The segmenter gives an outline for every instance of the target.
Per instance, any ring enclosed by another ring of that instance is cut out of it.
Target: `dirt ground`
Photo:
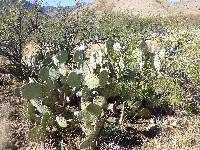
[[[1,150],[5,149],[5,147],[10,138],[11,135],[10,128],[11,130],[10,125],[11,127],[10,123],[9,118],[8,120],[10,111],[9,108],[10,108],[9,105],[10,107],[9,103],[4,103],[6,104],[1,104],[0,109],[0,136],[1,134],[0,139],[0,148]]]

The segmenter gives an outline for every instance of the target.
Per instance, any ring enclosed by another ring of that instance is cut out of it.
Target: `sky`
[[[43,1],[42,4],[46,6],[55,6],[59,5],[64,6],[70,6],[74,5],[77,1],[78,0],[41,0]],[[92,0],[80,0],[87,3],[89,2],[92,2]],[[32,2],[36,0],[28,0]]]
[[[181,0],[167,0],[170,2],[179,2]]]
[[[76,2],[76,0],[41,0],[43,1],[43,5],[58,6],[56,5],[67,6],[71,6],[75,4]],[[89,2],[92,2],[94,0],[80,0],[87,3]],[[167,0],[170,2],[177,2],[181,0],[179,0]],[[28,0],[31,1],[35,1],[33,0]]]

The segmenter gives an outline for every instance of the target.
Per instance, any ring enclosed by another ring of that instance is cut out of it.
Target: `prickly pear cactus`
[[[104,115],[104,110],[107,106],[107,104],[105,98],[101,96],[97,97],[96,96],[93,100],[93,103],[90,103],[85,109],[81,110],[81,111],[78,115],[79,120],[82,122],[81,126],[86,135],[86,139],[81,143],[80,148],[81,149],[89,148],[93,148],[96,146],[99,134],[103,127],[105,122],[105,119],[102,119],[105,117],[101,117]]]
[[[60,75],[61,75],[59,71],[59,68],[55,66],[52,66],[49,70],[49,78],[54,81],[59,79]]]
[[[38,75],[41,80],[46,81],[49,79],[49,69],[51,69],[47,66],[42,68],[41,69],[39,73],[39,75]]]
[[[109,78],[109,74],[107,70],[102,70],[99,75],[99,83],[101,87],[105,87],[107,84]]]
[[[30,131],[29,135],[30,139],[38,139],[42,140],[46,134],[45,133],[48,126],[52,126],[56,127],[58,126],[62,128],[67,128],[68,124],[66,117],[59,117],[61,116],[65,116],[65,111],[67,111],[64,106],[68,103],[70,95],[74,94],[74,88],[78,88],[81,87],[81,75],[79,75],[75,72],[71,70],[66,64],[68,61],[68,54],[62,51],[51,57],[48,57],[48,60],[43,60],[43,66],[40,70],[38,74],[38,78],[30,78],[29,83],[22,86],[19,93],[23,98],[27,99],[27,104],[26,111],[32,123],[37,125]],[[62,107],[59,106],[64,103],[65,105]],[[70,121],[70,118],[67,119]],[[42,133],[35,133],[40,132]]]
[[[46,89],[45,91],[44,85],[43,85],[39,83],[29,83],[25,85],[21,88],[22,96],[27,99],[37,98],[41,98],[45,96]]]
[[[63,51],[48,57],[43,61],[43,65],[38,74],[38,78],[31,79],[32,81],[22,87],[20,92],[22,96],[27,99],[28,107],[28,111],[29,117],[36,125],[30,132],[30,136],[32,139],[36,138],[43,139],[43,136],[45,136],[46,129],[50,126],[58,129],[63,128],[67,130],[74,122],[77,122],[77,116],[82,129],[86,135],[86,140],[80,145],[80,149],[92,147],[95,147],[100,133],[103,128],[105,121],[104,117],[107,106],[107,102],[106,100],[112,92],[112,89],[106,98],[103,95],[102,91],[106,91],[112,85],[111,74],[110,68],[112,68],[106,59],[105,54],[101,50],[91,53],[90,60],[85,60],[83,50],[77,50],[74,55],[73,60],[69,59],[67,53]],[[77,108],[77,111],[73,112],[69,107],[73,107]],[[116,49],[121,48],[116,43],[115,48]],[[38,134],[35,132],[42,132],[42,130],[44,134]],[[75,100],[79,101],[75,104],[72,104]],[[72,60],[72,63],[68,62]]]
[[[68,53],[64,51],[62,51],[58,52],[55,56],[55,57],[58,61],[60,64],[65,63],[68,61]]]
[[[60,116],[57,116],[56,119],[56,121],[61,128],[66,128],[68,125],[67,121],[64,117]]]
[[[90,89],[94,89],[98,87],[99,87],[100,83],[99,85],[99,80],[98,76],[92,73],[91,74],[87,74],[84,79],[84,84]]]
[[[69,86],[78,88],[82,86],[81,85],[82,80],[80,75],[75,72],[71,72],[68,76],[67,79],[67,83]]]

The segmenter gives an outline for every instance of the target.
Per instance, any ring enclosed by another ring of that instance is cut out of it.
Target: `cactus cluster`
[[[27,113],[30,119],[36,126],[31,130],[29,134],[29,138],[33,140],[37,138],[38,139],[42,139],[46,133],[47,127],[67,128],[71,126],[78,119],[83,130],[87,136],[87,140],[81,144],[81,148],[93,146],[93,144],[89,142],[89,145],[87,144],[89,140],[96,140],[98,135],[100,131],[103,126],[103,121],[101,118],[103,114],[105,107],[106,102],[104,97],[100,95],[98,89],[105,88],[108,83],[109,85],[109,73],[107,68],[106,70],[106,64],[103,59],[103,55],[101,51],[91,54],[89,62],[84,58],[83,50],[76,50],[74,55],[73,60],[68,59],[68,55],[66,52],[62,51],[47,58],[41,63],[43,63],[37,78],[30,78],[29,83],[25,84],[20,90],[21,96],[27,100]],[[72,95],[76,95],[75,101],[79,101],[78,104],[73,104],[79,110],[72,112],[69,108],[74,99]],[[71,68],[69,67],[72,61],[76,62],[75,63],[75,68]],[[99,94],[94,95],[95,92]],[[81,99],[77,98],[81,96]]]
[[[156,94],[160,94],[155,91],[160,88],[154,85],[159,78],[162,77],[161,70],[162,62],[166,56],[166,53],[164,49],[160,47],[151,51],[150,50],[145,40],[138,41],[138,47],[130,47],[132,46],[123,47],[119,44],[108,40],[107,45],[107,49],[94,50],[87,57],[85,51],[84,44],[76,48],[73,55],[69,57],[68,53],[62,51],[49,56],[43,60],[42,65],[37,78],[30,78],[30,81],[20,89],[22,97],[27,99],[27,112],[30,119],[36,125],[30,132],[30,139],[38,138],[41,139],[45,136],[47,127],[65,128],[78,126],[82,128],[86,136],[84,141],[80,145],[80,149],[95,147],[97,145],[98,137],[106,122],[111,122],[108,120],[113,120],[119,124],[122,125],[127,116],[138,116],[143,118],[147,118],[151,116],[149,109],[143,102],[149,99],[157,99]],[[116,108],[121,111],[118,118],[107,117],[109,111],[115,113]],[[114,97],[119,97],[119,99],[114,103],[109,104],[109,99]],[[70,108],[72,107],[76,110]]]

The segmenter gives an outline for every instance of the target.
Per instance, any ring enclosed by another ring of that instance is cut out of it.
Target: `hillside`
[[[99,14],[103,13],[105,11],[122,12],[126,12],[130,14],[142,16],[170,16],[175,15],[180,13],[190,15],[196,15],[194,16],[200,15],[200,0],[182,0],[179,2],[175,3],[171,3],[166,0],[94,0],[91,4],[81,3],[88,8],[93,9]],[[41,9],[43,13],[46,13],[52,16],[53,16],[57,15],[59,11],[59,7],[47,6],[42,6]],[[34,5],[30,2],[25,0],[21,0],[21,4],[27,8],[32,6]],[[73,9],[77,7],[78,7],[78,3],[74,6],[70,6],[62,7],[62,9],[69,10]],[[0,1],[0,6],[2,6],[4,2],[5,1]],[[14,4],[17,1],[11,0],[10,2]]]
[[[200,13],[200,0],[181,0],[180,2],[175,4],[171,5],[174,9],[174,10],[178,10],[180,12],[191,15],[199,15]]]
[[[193,0],[195,1],[189,0],[182,0],[181,2],[172,4],[166,0],[125,0],[127,1],[121,0],[96,0],[88,6],[90,9],[94,9],[98,12],[96,13],[101,13],[105,11],[123,12],[127,12],[134,15],[147,16],[169,16],[181,13],[189,15],[195,15],[200,14],[200,9],[199,11],[200,5],[200,0]]]
[[[179,3],[177,4],[180,5],[188,9],[197,10],[199,10],[200,8],[200,0],[183,0]]]

